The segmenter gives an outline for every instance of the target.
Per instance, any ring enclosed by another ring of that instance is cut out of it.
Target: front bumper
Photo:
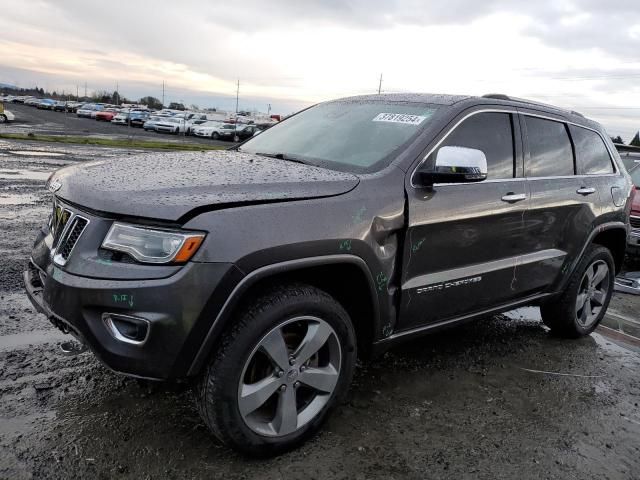
[[[640,228],[631,228],[628,235],[627,244],[627,253],[636,256],[640,255]]]
[[[71,274],[51,262],[46,265],[37,265],[32,259],[23,275],[27,295],[37,310],[46,315],[55,326],[73,335],[90,348],[102,362],[115,371],[132,376],[156,379],[180,378],[186,375],[216,315],[230,290],[243,277],[234,265],[223,263],[189,263],[168,278],[144,280],[97,279]],[[149,326],[148,335],[143,344],[129,344],[115,337],[104,318],[104,314],[122,315],[146,320]]]

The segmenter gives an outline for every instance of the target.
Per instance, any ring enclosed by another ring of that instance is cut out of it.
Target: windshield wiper
[[[309,163],[298,158],[282,153],[271,153],[257,152],[256,155],[265,156],[265,157],[274,158],[287,161],[304,164],[308,164]]]

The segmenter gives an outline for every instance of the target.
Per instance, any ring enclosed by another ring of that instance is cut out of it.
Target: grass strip
[[[125,148],[143,148],[165,150],[188,151],[217,150],[228,148],[225,146],[161,141],[134,139],[115,139],[79,136],[51,135],[28,134],[14,133],[0,133],[0,139],[22,140],[69,144],[90,145],[94,145]]]

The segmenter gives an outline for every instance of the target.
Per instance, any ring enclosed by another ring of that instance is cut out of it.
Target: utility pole
[[[164,109],[165,93],[165,82],[163,79],[162,86],[162,106]]]
[[[271,105],[269,102],[268,106],[268,110],[267,114],[269,117],[271,109]]]
[[[236,103],[235,114],[236,114],[234,126],[234,142],[237,135],[237,130],[238,116],[239,96],[239,84],[240,86],[239,79],[237,81]]]
[[[77,84],[76,86],[76,101],[80,100],[79,99],[79,88]]]
[[[84,96],[86,99],[87,95],[87,84],[85,81],[84,88]]]
[[[380,75],[379,81],[378,94],[381,94],[382,78],[383,78],[382,76],[382,72]]]
[[[119,82],[117,80],[116,85],[117,102],[117,105],[120,105],[119,87]]]

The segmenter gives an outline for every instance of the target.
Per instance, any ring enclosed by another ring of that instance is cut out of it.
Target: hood
[[[115,214],[176,221],[197,207],[223,208],[226,204],[254,203],[315,198],[338,195],[353,190],[360,180],[354,175],[287,161],[232,151],[209,151],[211,152],[148,153],[125,158],[92,162],[66,167],[56,172],[49,181],[49,188],[56,187],[55,193],[59,198],[93,210]]]

